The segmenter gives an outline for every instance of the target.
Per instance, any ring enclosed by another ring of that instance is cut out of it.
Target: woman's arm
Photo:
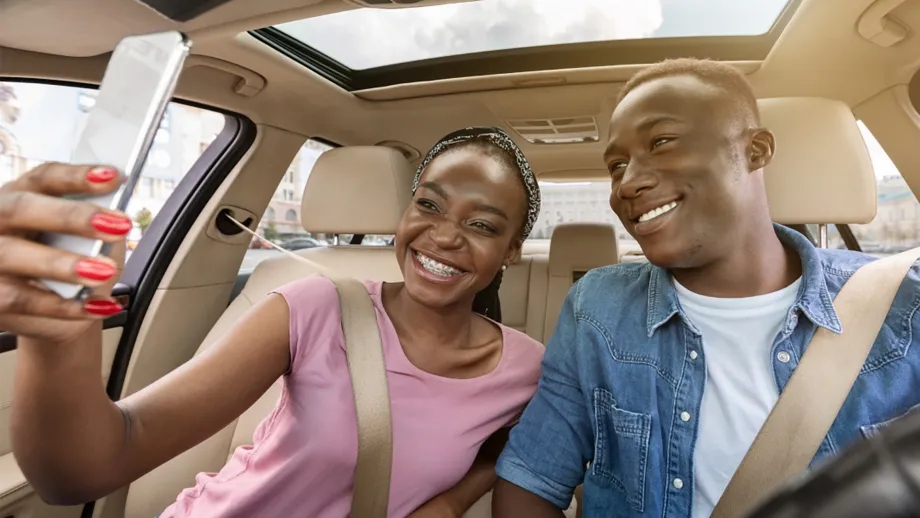
[[[270,296],[252,309],[207,351],[146,388],[114,404],[99,381],[102,363],[102,320],[122,309],[110,295],[124,257],[125,235],[131,230],[131,218],[81,200],[84,196],[110,193],[122,185],[120,173],[113,168],[47,163],[0,187],[0,328],[17,336],[18,346],[11,417],[12,451],[25,476],[44,501],[57,504],[75,504],[101,497],[126,484],[219,431],[254,403],[288,368],[290,361],[288,306],[280,296]],[[101,240],[114,245],[112,257],[88,257],[50,246],[34,239],[41,233],[56,233]],[[80,284],[94,290],[87,302],[67,299],[39,287],[38,278]]]
[[[510,428],[503,428],[495,433],[484,442],[472,466],[465,476],[452,488],[434,497],[411,514],[408,518],[421,518],[450,517],[459,518],[486,494],[492,489],[497,479],[495,471],[495,464],[508,438]]]
[[[100,341],[101,327],[98,323],[79,340],[65,344],[48,344],[29,339],[20,339],[12,413],[13,452],[26,477],[44,501],[54,504],[77,504],[99,498],[123,486],[216,433],[243,413],[287,370],[290,359],[287,304],[279,295],[272,295],[251,310],[211,348],[142,390],[115,404],[109,399],[99,381],[101,362]]]

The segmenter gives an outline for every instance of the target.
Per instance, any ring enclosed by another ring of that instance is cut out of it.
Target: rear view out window
[[[877,214],[873,221],[864,225],[850,225],[863,251],[878,256],[891,255],[920,245],[920,204],[893,162],[865,124],[860,121],[858,125],[868,149],[876,177],[878,196]],[[829,234],[829,247],[845,248],[837,233],[832,230]]]

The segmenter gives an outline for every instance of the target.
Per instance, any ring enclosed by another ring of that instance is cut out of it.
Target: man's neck
[[[730,254],[714,262],[698,268],[674,269],[670,272],[678,282],[692,292],[712,297],[733,298],[749,297],[774,292],[789,286],[802,274],[801,260],[795,251],[785,247],[777,236],[770,221],[768,227],[760,224],[757,229],[742,236]]]

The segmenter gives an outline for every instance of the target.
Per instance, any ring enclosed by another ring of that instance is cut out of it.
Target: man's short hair
[[[641,70],[632,76],[619,92],[617,100],[618,105],[626,95],[637,87],[652,80],[667,77],[685,75],[693,76],[705,83],[725,90],[733,99],[736,109],[749,111],[759,123],[759,112],[756,98],[751,85],[743,73],[727,63],[705,59],[681,58],[665,60]]]

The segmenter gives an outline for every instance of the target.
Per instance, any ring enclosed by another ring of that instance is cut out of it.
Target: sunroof
[[[411,8],[360,8],[277,25],[250,32],[258,39],[297,60],[349,91],[404,83],[500,73],[627,64],[645,64],[671,57],[707,57],[712,59],[742,61],[764,59],[801,0],[474,0],[457,3]]]
[[[353,70],[360,70],[421,60],[466,54],[550,45],[651,38],[702,36],[749,36],[767,33],[788,2],[784,0],[480,0],[471,2],[399,9],[361,8],[274,26]]]

